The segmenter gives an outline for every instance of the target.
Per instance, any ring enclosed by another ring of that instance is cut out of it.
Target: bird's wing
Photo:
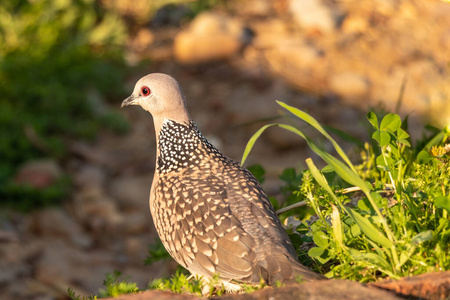
[[[167,249],[174,258],[193,273],[209,276],[219,272],[221,279],[254,282],[259,282],[261,277],[270,282],[272,277],[281,281],[292,276],[291,264],[294,260],[295,253],[287,235],[260,185],[251,173],[237,165],[233,165],[218,172],[210,172],[190,170],[188,174],[179,174],[169,173],[160,178],[159,190],[160,199],[154,203],[166,202],[159,214],[162,222],[154,223],[170,224],[160,236]]]
[[[232,279],[248,281],[252,281],[254,276],[259,282],[259,274],[255,274],[256,257],[255,250],[256,244],[254,239],[244,230],[240,220],[234,215],[230,207],[227,189],[227,184],[218,177],[213,175],[207,175],[199,173],[180,176],[170,173],[160,177],[160,182],[156,191],[159,196],[158,200],[154,202],[157,206],[164,202],[161,207],[156,207],[154,217],[161,219],[154,224],[169,224],[161,228],[157,228],[164,245],[174,259],[193,273],[210,277],[215,273],[219,273],[221,278],[230,280]]]

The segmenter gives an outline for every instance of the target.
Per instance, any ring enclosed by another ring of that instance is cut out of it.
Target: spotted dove
[[[278,282],[294,282],[299,276],[304,280],[315,280],[324,278],[300,264],[297,259],[296,252],[290,240],[260,184],[252,174],[233,160],[225,156],[206,140],[189,116],[181,87],[173,77],[155,72],[142,78],[136,84],[132,93],[120,106],[139,105],[152,114],[157,138],[157,155],[156,168],[151,188],[149,204],[154,223],[162,243],[173,258],[194,275],[200,275],[210,279],[217,272],[221,281],[231,289],[238,287],[233,283],[260,283],[262,279],[267,285],[274,285]]]

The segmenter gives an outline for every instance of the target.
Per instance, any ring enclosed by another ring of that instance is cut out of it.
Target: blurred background
[[[177,0],[9,0],[0,2],[0,299],[66,299],[68,286],[83,295],[98,293],[106,274],[118,270],[144,288],[151,279],[169,275],[176,269],[176,264],[169,260],[143,265],[150,245],[157,240],[147,202],[155,163],[155,137],[151,116],[137,106],[119,111],[121,101],[130,94],[136,81],[144,75],[154,72],[168,73],[178,79],[186,95],[191,116],[208,139],[227,156],[240,160],[247,141],[255,131],[268,122],[292,122],[274,101],[281,100],[308,112],[336,133],[350,153],[359,151],[354,146],[370,139],[365,116],[369,110],[396,112],[409,119],[410,133],[414,139],[421,138],[425,123],[440,128],[450,125],[450,3],[437,0],[340,0]],[[301,139],[275,128],[266,132],[256,144],[247,164],[260,163],[266,171],[264,186],[268,194],[282,201],[280,174],[287,168],[302,169],[306,158],[314,157]]]

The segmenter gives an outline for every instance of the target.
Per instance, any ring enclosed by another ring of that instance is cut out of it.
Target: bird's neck
[[[185,123],[179,123],[172,120],[165,120],[162,124],[159,131],[157,145],[157,170],[161,173],[165,173],[186,168],[193,167],[199,160],[199,150],[203,144],[209,144],[192,121]]]

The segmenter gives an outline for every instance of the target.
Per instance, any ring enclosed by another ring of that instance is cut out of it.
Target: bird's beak
[[[122,108],[126,106],[135,105],[139,105],[138,100],[134,95],[131,95],[122,102],[121,107]]]

